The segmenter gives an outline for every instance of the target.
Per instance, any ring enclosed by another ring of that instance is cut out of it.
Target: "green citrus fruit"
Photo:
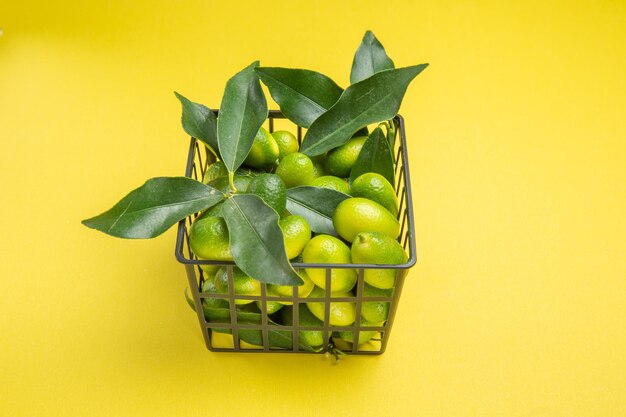
[[[276,170],[276,174],[282,178],[288,188],[309,184],[314,179],[314,171],[313,164],[310,158],[302,153],[297,152],[286,155],[280,162]]]
[[[333,225],[338,234],[347,241],[352,242],[358,233],[362,232],[375,231],[384,233],[394,239],[400,234],[400,222],[389,211],[379,204],[371,200],[360,197],[353,197],[345,200],[338,204],[333,215]]]
[[[202,302],[205,307],[210,308],[229,308],[229,303],[226,299],[220,298],[202,298]],[[206,292],[212,294],[220,294],[215,285],[215,281],[214,276],[206,278],[202,286],[202,292]]]
[[[299,304],[298,315],[298,325],[303,326],[319,327],[321,330],[300,330],[299,333],[300,341],[306,345],[316,348],[322,346],[324,342],[323,322],[321,321],[315,316],[310,311],[305,304]],[[283,325],[290,326],[297,325],[293,321],[293,307],[287,305],[281,312],[281,318]],[[328,332],[329,337],[332,332]]]
[[[253,179],[253,177],[248,175],[241,175],[235,174],[233,180],[235,187],[239,193],[247,192],[249,185]],[[230,193],[230,186],[228,176],[224,176],[215,179],[209,182],[208,185],[215,188],[223,193]]]
[[[379,174],[370,172],[361,175],[354,180],[350,187],[350,194],[355,197],[362,197],[367,198],[378,203],[387,209],[395,217],[397,217],[399,205],[397,196],[393,187],[386,178]]]
[[[327,175],[318,177],[313,180],[310,185],[325,188],[331,189],[347,194],[350,192],[350,188],[348,184],[344,179],[334,176],[329,176]]]
[[[203,178],[203,183],[208,184],[212,181],[220,177],[227,176],[228,174],[228,170],[225,165],[222,161],[217,161],[209,166],[205,172]]]
[[[332,326],[348,326],[354,323],[356,316],[356,307],[354,302],[347,302],[330,302],[330,307],[329,324]],[[322,321],[324,321],[325,315],[325,302],[307,302],[306,305],[313,315]],[[325,297],[325,290],[322,289],[316,286],[308,297],[311,298],[321,298]],[[329,295],[333,298],[354,298],[353,294],[349,292],[334,292]]]
[[[288,259],[292,259],[301,254],[304,248],[311,238],[311,230],[309,224],[303,217],[296,215],[289,215],[279,220],[279,225],[283,233],[285,247]]]
[[[384,322],[388,317],[390,303],[383,301],[363,301],[361,313],[362,318],[370,322]],[[363,295],[365,297],[391,297],[393,293],[393,289],[380,289],[372,286],[364,282]]]
[[[240,268],[233,267],[233,290],[235,295],[240,295],[261,296],[261,286],[260,282],[249,276],[239,269]],[[215,286],[218,292],[222,294],[228,294],[229,292],[227,267],[221,267],[216,274],[215,279]],[[236,299],[234,304],[239,305],[248,304],[253,302],[253,300],[241,299]]]
[[[310,294],[314,287],[314,284],[308,276],[304,270],[300,270],[298,274],[304,283],[299,286],[295,286],[299,298],[306,298]],[[278,296],[288,297],[291,299],[293,296],[293,292],[294,286],[290,286],[268,285]],[[281,299],[281,303],[285,305],[291,305],[294,303],[290,301],[282,301]]]
[[[298,152],[299,148],[299,144],[297,138],[290,132],[282,130],[278,130],[271,133],[277,144],[279,149],[279,159],[281,159],[285,156],[292,153]]]
[[[272,314],[280,310],[284,305],[284,304],[278,301],[266,300],[266,304],[267,314]],[[279,295],[271,285],[266,285],[266,295],[274,297],[279,296]],[[257,308],[262,311],[262,301],[256,301]]]
[[[261,198],[280,215],[285,211],[286,205],[286,187],[282,179],[274,174],[264,173],[255,177],[250,183],[246,192],[257,195]]]
[[[394,239],[380,232],[364,232],[357,235],[353,242],[351,250],[351,258],[353,263],[368,264],[404,264],[409,259],[403,247]],[[364,269],[364,279],[366,283],[376,288],[385,289],[393,288],[398,271],[393,269]]]
[[[274,138],[265,128],[261,127],[255,137],[251,148],[244,162],[245,165],[256,168],[262,169],[275,164],[279,156],[279,147]]]
[[[204,215],[196,218],[190,229],[189,236],[189,241],[192,252],[200,259],[222,261],[232,261],[233,259],[230,249],[228,229],[223,218],[214,216]]]
[[[316,263],[347,264],[351,263],[350,248],[339,239],[329,235],[321,234],[314,237],[308,242],[303,251],[303,263]],[[354,269],[340,268],[332,268],[330,273],[331,285],[331,292],[341,292],[350,291],[355,285],[357,278],[357,274]],[[305,268],[307,274],[318,287],[326,289],[326,268]]]
[[[353,166],[357,159],[363,145],[367,137],[358,137],[352,138],[345,144],[329,152],[328,156],[325,163],[326,173],[339,177],[348,177]]]
[[[213,278],[218,269],[222,266],[221,265],[205,264],[200,264],[199,266],[202,271],[203,271],[205,276],[209,276]]]
[[[370,340],[374,337],[378,335],[379,332],[375,330],[364,330],[359,332],[358,343],[360,345]],[[354,332],[350,331],[341,331],[337,333],[341,339],[354,343]],[[371,322],[367,320],[361,320],[361,327],[378,327],[383,325],[383,322]]]

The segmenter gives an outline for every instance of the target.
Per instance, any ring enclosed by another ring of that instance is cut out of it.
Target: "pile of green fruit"
[[[201,292],[213,295],[202,299],[202,307],[207,322],[231,323],[230,299],[235,303],[238,323],[269,323],[273,327],[268,333],[270,347],[292,349],[291,332],[280,330],[280,325],[320,328],[300,331],[300,349],[318,351],[328,337],[321,330],[325,323],[331,327],[347,327],[359,322],[361,327],[383,327],[388,316],[389,301],[349,302],[355,297],[392,297],[396,278],[396,269],[365,268],[361,285],[357,285],[358,271],[347,267],[326,269],[316,264],[406,264],[407,256],[398,239],[400,232],[399,203],[395,188],[395,164],[393,154],[396,126],[393,120],[409,84],[428,64],[396,69],[379,41],[368,30],[354,57],[349,86],[344,90],[328,77],[315,71],[261,66],[256,61],[228,80],[219,113],[175,93],[182,105],[182,124],[185,131],[205,145],[214,162],[203,169],[202,181],[184,177],[155,177],[127,195],[108,211],[82,222],[87,226],[122,238],[149,238],[157,236],[182,219],[197,214],[189,231],[189,246],[197,259],[211,262],[202,264]],[[261,81],[265,84],[286,118],[307,132],[300,141],[288,130],[268,131],[263,127],[269,115]],[[240,340],[255,345],[263,345],[261,331],[254,329],[238,329]],[[353,330],[333,332],[333,338],[353,342]],[[377,331],[359,331],[358,344],[364,343],[376,335]],[[330,304],[329,317],[325,318],[325,295],[339,300]],[[304,263],[304,268],[294,269],[293,262]],[[226,326],[213,331],[231,333]],[[295,296],[303,302],[294,305]]]

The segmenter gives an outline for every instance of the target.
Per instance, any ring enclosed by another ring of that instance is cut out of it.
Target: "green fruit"
[[[189,241],[192,252],[200,259],[222,261],[232,261],[233,259],[230,249],[228,231],[224,218],[206,215],[203,215],[196,218],[190,229],[189,236]]]
[[[353,263],[366,264],[403,264],[407,262],[408,257],[403,247],[394,239],[380,232],[366,232],[358,234],[353,242],[351,249],[351,258]],[[382,289],[389,289],[394,287],[396,276],[399,271],[392,269],[364,269],[364,279],[366,283],[374,287]]]
[[[305,247],[303,251],[303,263],[316,263],[347,264],[351,263],[350,250],[347,245],[340,240],[330,235],[321,234],[312,238]],[[350,291],[355,285],[357,278],[357,274],[354,269],[340,268],[332,268],[330,276],[331,282],[331,292],[343,292]],[[318,287],[326,289],[326,268],[305,268],[307,274]]]
[[[300,330],[299,333],[300,341],[309,346],[316,348],[322,346],[324,342],[323,322],[321,321],[315,316],[310,311],[305,304],[299,304],[298,315],[299,313],[298,324],[301,326],[320,327],[320,330]],[[297,325],[293,321],[293,307],[287,305],[281,312],[281,319],[283,324],[287,326]],[[328,337],[330,336],[331,332],[328,332]]]
[[[356,178],[350,186],[350,194],[355,197],[363,197],[369,199],[378,203],[384,207],[395,217],[397,217],[399,205],[398,198],[393,187],[386,178],[379,174],[375,173],[365,173]]]
[[[368,137],[356,137],[352,138],[345,144],[329,152],[325,165],[326,171],[328,174],[340,177],[348,177],[353,166],[357,159],[363,145],[367,138]]]
[[[261,296],[261,283],[247,275],[237,267],[233,267],[233,290],[235,295]],[[216,274],[215,279],[215,287],[219,294],[229,294],[228,278],[227,267],[221,267]],[[241,299],[235,299],[235,304],[238,305],[248,304],[253,302],[253,300]]]
[[[286,186],[279,176],[272,174],[265,173],[257,176],[251,181],[246,192],[254,194],[260,197],[272,208],[280,215],[285,211],[286,205]]]
[[[202,298],[202,302],[205,307],[210,308],[229,308],[229,303],[226,299],[220,298]],[[206,278],[202,286],[202,292],[213,294],[220,294],[215,285],[215,276]]]
[[[208,184],[212,181],[220,177],[227,176],[228,174],[228,170],[225,165],[222,161],[217,161],[209,166],[205,172],[203,178],[203,183]]]
[[[306,298],[311,292],[315,286],[304,270],[300,270],[298,274],[303,281],[303,284],[298,286],[291,286],[267,285],[279,296],[288,297],[291,299],[293,296],[293,291],[294,287],[297,288],[297,293],[299,298]],[[294,303],[290,301],[285,301],[281,300],[280,302],[285,305],[291,305]]]
[[[330,302],[330,307],[329,324],[332,326],[348,326],[354,323],[356,316],[356,307],[354,302]],[[311,313],[320,320],[324,322],[325,314],[325,302],[307,302],[306,304]],[[325,290],[318,287],[315,287],[309,296],[309,298],[321,298],[325,297]],[[329,295],[333,298],[353,298],[354,296],[349,292],[334,292]]]
[[[353,197],[345,200],[338,204],[333,215],[333,225],[338,234],[347,241],[352,242],[358,233],[373,231],[384,233],[392,238],[397,238],[400,232],[400,223],[389,211],[379,204],[371,200],[360,197]]]
[[[266,300],[266,306],[267,314],[273,314],[280,310],[284,305],[282,302],[276,301]],[[270,285],[266,285],[266,295],[275,297],[280,295]],[[262,301],[255,301],[256,304],[260,311],[262,311]]]
[[[262,169],[275,164],[279,156],[279,147],[274,138],[265,128],[261,127],[255,137],[251,148],[244,162],[245,165],[256,168]]]
[[[313,180],[310,185],[325,188],[332,189],[346,194],[350,194],[350,188],[348,184],[345,180],[338,177],[332,176],[321,176]]]
[[[309,224],[303,217],[296,215],[289,215],[279,220],[279,225],[282,231],[287,255],[288,259],[292,259],[301,254],[304,248],[311,238],[311,230]]]
[[[359,332],[358,343],[360,345],[368,341],[377,336],[379,332],[375,330],[365,330]],[[341,331],[337,333],[341,339],[354,343],[354,332],[350,331]],[[361,320],[361,327],[378,327],[384,324],[383,322],[372,322],[365,320]]]
[[[384,322],[388,317],[390,303],[383,301],[366,301],[362,302],[361,317],[370,322]],[[391,297],[393,293],[393,289],[380,289],[372,286],[364,282],[363,295],[365,297]]]
[[[222,266],[221,265],[205,264],[201,264],[199,265],[200,269],[204,272],[204,275],[213,278],[218,269]]]
[[[252,176],[235,174],[233,180],[235,187],[239,193],[247,192],[248,188],[250,184],[253,179]],[[230,193],[230,186],[228,176],[223,176],[210,181],[208,185],[226,194]]]
[[[292,153],[299,151],[299,144],[297,138],[290,132],[282,130],[278,130],[271,133],[277,144],[279,149],[279,159],[281,159],[285,156]]]
[[[286,155],[280,162],[276,170],[276,174],[282,178],[288,188],[309,184],[314,179],[314,171],[313,164],[310,158],[302,153],[297,152]]]

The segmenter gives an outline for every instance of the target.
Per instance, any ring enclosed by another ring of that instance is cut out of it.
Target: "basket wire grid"
[[[324,337],[322,349],[311,351],[300,345],[300,332],[310,330],[323,331],[323,335],[341,331],[353,332],[353,340],[358,341],[362,331],[380,331],[379,343],[367,343],[361,346],[357,343],[347,344],[347,348],[342,349],[343,353],[369,355],[382,353],[386,350],[404,282],[408,269],[416,263],[416,256],[413,215],[410,183],[403,118],[399,114],[393,119],[396,135],[393,141],[393,152],[395,163],[395,191],[399,199],[399,218],[401,230],[398,240],[408,254],[408,262],[397,265],[348,264],[329,264],[292,262],[293,267],[298,271],[302,268],[325,268],[326,290],[321,298],[299,297],[296,286],[291,297],[269,295],[266,283],[261,283],[261,295],[242,295],[234,293],[233,262],[198,260],[191,251],[189,241],[189,229],[198,212],[179,222],[175,254],[178,261],[184,264],[195,306],[200,306],[203,299],[218,298],[227,300],[229,305],[230,321],[207,321],[202,308],[195,308],[206,346],[210,351],[273,353],[324,353],[336,349],[331,337]],[[364,296],[364,271],[370,269],[396,269],[396,279],[392,294],[388,296]],[[208,166],[215,161],[214,155],[200,142],[191,137],[185,176],[201,181]],[[354,268],[358,273],[354,297],[331,297],[330,286],[332,269]],[[215,294],[201,291],[206,275],[199,265],[214,265],[225,266],[227,270],[228,294]],[[356,320],[351,326],[332,326],[329,322],[331,302],[345,302],[356,303]],[[323,301],[324,309],[323,327],[299,325],[299,303]],[[388,318],[379,326],[367,326],[362,323],[361,312],[364,302],[389,302]],[[272,301],[285,301],[293,303],[292,325],[270,323],[267,312],[267,303]],[[245,323],[238,321],[235,299],[256,301],[261,311],[261,323]],[[248,332],[252,331],[259,332],[263,344],[253,349],[241,347],[239,333],[243,331]],[[291,349],[270,347],[270,332],[291,335]],[[217,330],[232,333],[233,347],[214,346],[211,335]],[[272,133],[278,121],[290,123],[280,112],[271,110],[265,127]],[[301,127],[292,125],[297,131],[297,138],[300,143],[304,134]]]

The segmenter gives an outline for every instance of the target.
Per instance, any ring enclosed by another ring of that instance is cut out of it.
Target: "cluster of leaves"
[[[231,250],[235,262],[246,274],[264,282],[281,285],[298,285],[302,282],[287,258],[281,231],[278,225],[278,214],[256,195],[237,193],[233,182],[234,174],[240,167],[251,149],[256,133],[268,117],[268,107],[260,82],[265,84],[284,115],[295,124],[307,129],[300,148],[301,152],[311,157],[319,155],[345,144],[354,134],[375,123],[387,125],[387,135],[378,126],[369,136],[351,173],[351,180],[366,172],[379,172],[393,184],[393,123],[389,122],[397,113],[408,85],[428,64],[397,68],[373,33],[368,30],[355,54],[350,77],[351,85],[344,90],[326,75],[310,70],[259,66],[258,60],[237,73],[227,82],[217,118],[211,109],[175,93],[182,105],[182,126],[188,134],[204,143],[217,158],[223,161],[229,172],[230,193],[225,193],[193,179],[184,177],[155,177],[127,195],[108,211],[83,221],[85,225],[116,237],[129,238],[151,238],[159,235],[177,222],[194,213],[222,204],[222,213],[229,229]],[[290,212],[301,215],[309,220],[312,230],[319,233],[334,233],[331,221],[335,206],[348,196],[335,191],[313,187],[299,187],[289,190],[287,207]]]

